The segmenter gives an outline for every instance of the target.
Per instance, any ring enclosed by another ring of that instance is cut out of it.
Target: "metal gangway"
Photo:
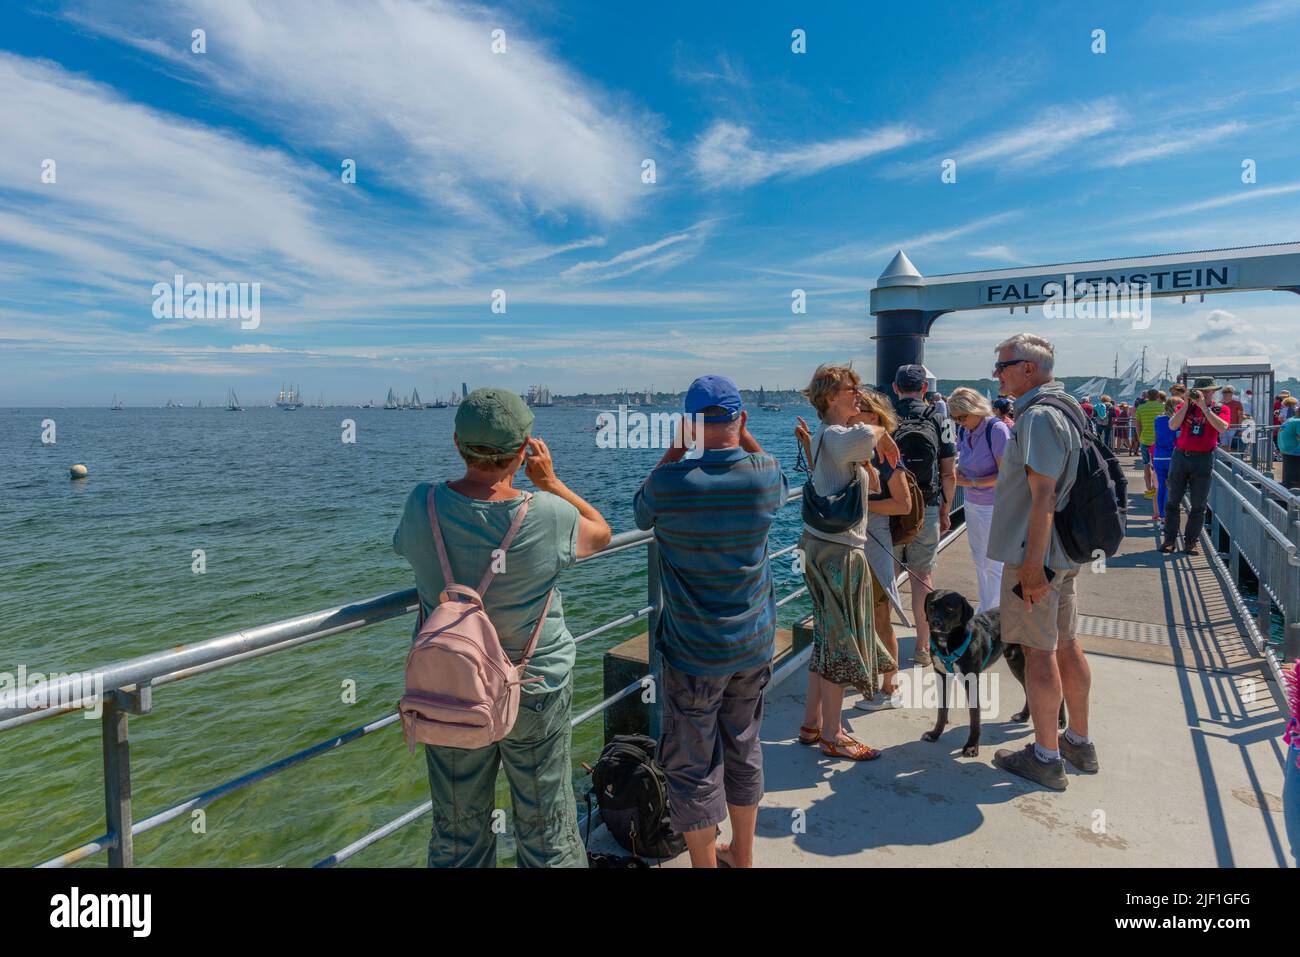
[[[109,867],[133,866],[133,837],[399,722],[393,711],[136,820],[132,804],[129,715],[150,713],[154,707],[152,689],[413,613],[417,607],[416,590],[409,588],[362,601],[323,610],[111,664],[97,670],[103,677],[102,751],[106,833],[39,864],[44,867],[64,867],[106,851]],[[1280,685],[1282,664],[1300,657],[1300,497],[1231,455],[1217,451],[1210,496],[1211,520],[1202,534],[1206,554],[1219,570],[1224,592],[1245,624],[1248,640]],[[653,635],[660,604],[657,549],[652,532],[637,531],[618,533],[604,550],[579,562],[597,561],[618,553],[645,547],[647,564],[646,603],[575,637],[579,645],[618,627],[647,619]],[[431,802],[425,801],[315,863],[319,867],[335,866],[431,812]],[[0,733],[78,710],[89,702],[72,701],[55,707],[0,707]],[[660,661],[651,641],[648,673],[571,718],[575,728],[639,691],[659,675]],[[769,693],[807,662],[809,648],[784,660],[769,686]],[[659,733],[659,704],[656,696],[648,704],[651,734]],[[1270,641],[1274,608],[1284,623],[1281,643]],[[940,544],[943,549],[961,534],[960,509],[954,509],[954,528]],[[806,587],[798,587],[777,601],[782,607],[806,595]],[[796,542],[769,552],[772,561],[798,548]],[[56,684],[46,690],[54,701],[70,689]],[[1246,582],[1257,591],[1253,606],[1244,593]],[[800,497],[795,490],[786,506]]]

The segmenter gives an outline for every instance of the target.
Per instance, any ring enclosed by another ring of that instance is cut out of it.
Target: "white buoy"
[[[87,477],[88,473],[87,467],[83,464],[74,464],[69,471],[71,479],[83,479]]]

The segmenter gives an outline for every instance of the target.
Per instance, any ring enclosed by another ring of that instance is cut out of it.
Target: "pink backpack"
[[[484,747],[503,739],[515,725],[523,683],[542,679],[522,677],[545,621],[554,591],[548,592],[541,614],[518,665],[510,661],[484,608],[482,597],[496,575],[490,566],[476,590],[454,582],[439,524],[431,485],[427,500],[431,528],[445,582],[433,612],[421,625],[405,662],[405,692],[398,704],[409,752],[413,752],[417,743],[471,749]],[[502,554],[508,550],[524,520],[532,494],[526,493],[500,546]],[[466,602],[454,599],[456,595],[470,599]]]

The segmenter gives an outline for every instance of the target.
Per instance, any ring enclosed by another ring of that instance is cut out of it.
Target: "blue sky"
[[[0,403],[29,405],[218,400],[233,386],[246,402],[267,401],[283,381],[333,401],[356,401],[418,386],[426,398],[466,382],[569,391],[682,387],[701,372],[727,372],[747,387],[801,385],[818,362],[844,359],[874,370],[868,290],[898,247],[926,274],[1300,240],[1300,0],[1265,0],[1226,12],[1219,3],[1121,4],[886,4],[514,3],[481,5],[405,0],[191,0],[125,3],[88,1],[7,5],[0,54]],[[1155,357],[1267,351],[1284,374],[1300,374],[1295,295],[1262,293],[1157,302],[1150,330],[983,312],[944,317],[935,327],[925,358],[941,378],[982,375],[997,341],[1026,327],[1056,340],[1060,374],[1096,374],[1150,346]],[[188,280],[261,283],[261,323],[154,317],[152,287],[179,272]],[[807,290],[807,314],[791,314],[792,289]],[[945,158],[957,160],[957,183],[940,182]],[[1241,183],[1242,160],[1255,160],[1257,183]],[[1092,30],[1105,29],[1106,53],[1092,53]],[[806,53],[791,51],[792,30],[806,31]],[[206,31],[206,53],[191,51],[193,29]],[[343,160],[356,161],[356,183],[341,181]],[[505,290],[505,313],[490,309],[495,289]],[[42,182],[44,160],[55,160],[55,182]],[[643,182],[643,160],[655,161],[655,183]],[[496,29],[505,30],[505,53],[491,51]]]

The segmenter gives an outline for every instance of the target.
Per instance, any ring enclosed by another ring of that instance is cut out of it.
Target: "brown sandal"
[[[798,743],[802,745],[809,746],[817,744],[821,739],[821,727],[812,728],[801,725],[799,730]]]
[[[850,737],[842,744],[820,737],[819,741],[822,753],[828,757],[841,758],[857,761],[864,761],[873,760],[879,757],[882,752],[856,741]]]

